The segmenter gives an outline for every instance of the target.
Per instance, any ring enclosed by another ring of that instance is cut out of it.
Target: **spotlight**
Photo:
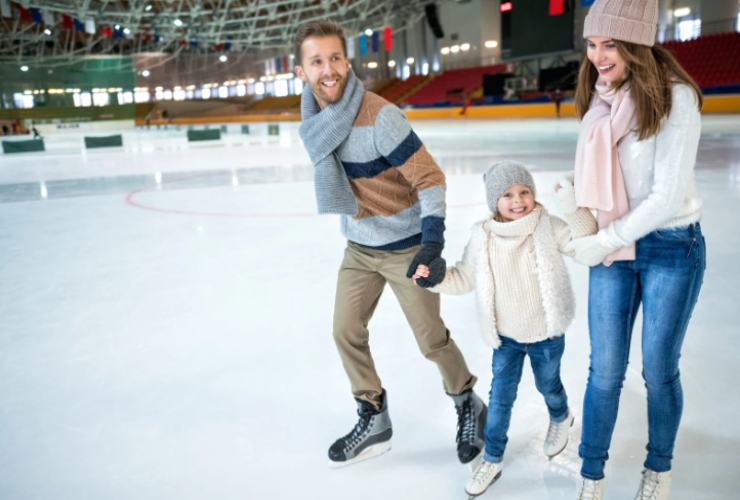
[[[228,61],[228,57],[224,54],[223,53],[220,57],[219,55],[219,61],[223,63],[227,62]]]
[[[150,71],[146,69],[141,72],[141,73],[145,78],[150,76]]]
[[[26,65],[24,65],[20,67],[20,70],[23,72],[27,72],[29,69],[30,68]]]

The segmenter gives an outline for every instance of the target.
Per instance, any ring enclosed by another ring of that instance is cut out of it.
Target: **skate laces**
[[[489,483],[497,467],[497,464],[496,464],[483,460],[480,464],[476,469],[472,478],[473,483],[484,484]]]
[[[364,433],[369,425],[372,415],[364,415],[360,413],[360,418],[353,428],[348,434],[341,438],[344,450],[349,450],[355,447],[362,439]]]
[[[561,439],[561,434],[562,434],[566,427],[564,423],[566,421],[560,422],[556,422],[550,421],[547,433],[546,442],[551,445]]]
[[[467,400],[460,405],[456,406],[456,410],[458,418],[457,434],[456,439],[457,442],[469,443],[474,442],[476,438],[475,417],[473,414],[473,406],[471,401]]]
[[[640,489],[639,500],[650,500],[659,492],[661,484],[659,473],[648,469],[643,472],[643,476]]]
[[[597,495],[598,487],[597,489],[598,481],[585,479],[583,481],[582,490],[578,500],[602,500]]]

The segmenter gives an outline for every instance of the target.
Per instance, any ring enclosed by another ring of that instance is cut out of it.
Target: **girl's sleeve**
[[[453,266],[447,268],[444,280],[439,284],[428,290],[438,293],[458,295],[469,293],[475,289],[475,257],[477,245],[474,235],[471,236],[463,252],[462,259]]]

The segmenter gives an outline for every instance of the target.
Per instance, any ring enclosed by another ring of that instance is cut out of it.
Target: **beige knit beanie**
[[[597,0],[586,15],[584,23],[583,37],[600,36],[652,47],[656,38],[658,14],[658,0]]]

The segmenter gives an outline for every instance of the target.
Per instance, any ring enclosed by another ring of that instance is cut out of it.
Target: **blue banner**
[[[379,49],[379,32],[377,31],[373,31],[371,40],[372,52],[377,53]]]
[[[365,56],[367,52],[367,39],[366,37],[363,33],[359,38],[359,47],[361,56]]]

